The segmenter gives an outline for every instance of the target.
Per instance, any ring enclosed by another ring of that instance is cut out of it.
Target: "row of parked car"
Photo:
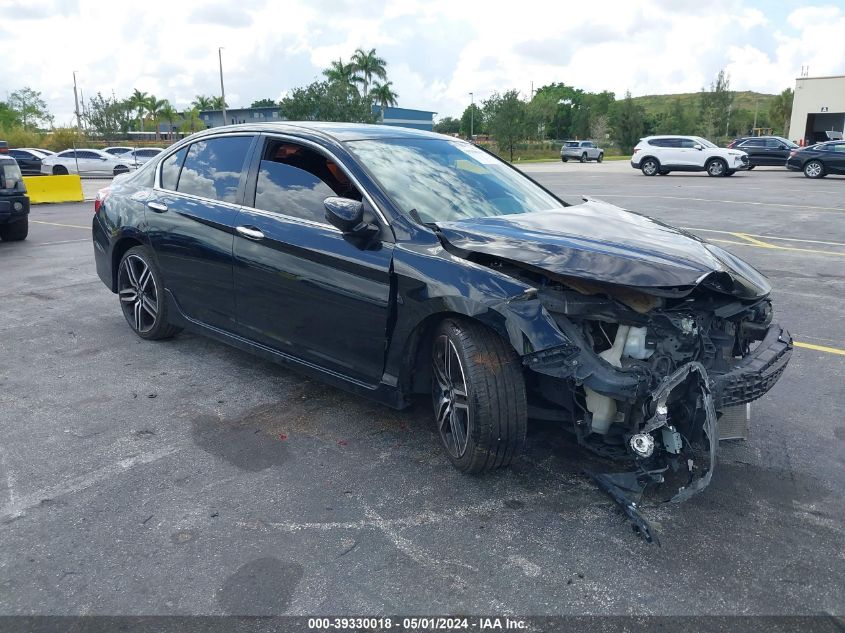
[[[7,154],[17,161],[23,175],[58,175],[77,174],[89,176],[114,176],[134,170],[161,152],[163,148],[136,148],[125,146],[116,146],[103,149],[84,148],[68,149],[58,153],[39,148],[21,148],[9,149]]]
[[[845,141],[840,139],[819,143],[806,147],[800,147],[787,139],[775,136],[743,137],[736,139],[725,148],[720,148],[706,139],[695,136],[676,136],[664,135],[646,137],[640,140],[633,151],[631,166],[647,176],[666,175],[674,171],[706,171],[709,176],[719,177],[730,176],[741,170],[751,170],[758,166],[782,166],[791,170],[802,171],[807,178],[821,178],[829,174],[845,174]]]

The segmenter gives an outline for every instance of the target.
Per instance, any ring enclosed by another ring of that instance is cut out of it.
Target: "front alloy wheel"
[[[496,333],[477,322],[450,318],[443,321],[434,333],[431,348],[432,397],[437,428],[450,462],[459,470],[466,473],[478,473],[508,465],[521,451],[525,439],[527,423],[527,398],[521,361],[509,344]]]
[[[169,324],[166,317],[166,310],[160,277],[154,263],[144,247],[135,247],[128,250],[122,259],[118,271],[117,285],[119,301],[125,318],[135,333],[146,339],[159,339],[171,337],[180,330]]]
[[[707,166],[707,172],[709,176],[716,177],[720,177],[725,175],[727,171],[727,165],[725,161],[721,159],[713,159]]]

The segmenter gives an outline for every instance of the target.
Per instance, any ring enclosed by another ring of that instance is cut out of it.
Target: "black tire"
[[[709,176],[714,177],[723,177],[728,170],[727,162],[720,158],[714,158],[707,163],[705,167]]]
[[[120,165],[119,165],[114,168],[113,172],[113,176],[117,176],[121,174],[127,173],[129,170],[126,166]]]
[[[724,176],[733,176],[736,172],[736,170],[727,170],[724,174]]]
[[[747,170],[749,170],[749,171],[754,169],[755,167],[755,165],[752,165],[748,166]]]
[[[25,240],[28,234],[28,217],[23,218],[10,223],[0,224],[0,238],[4,241],[21,241]]]
[[[651,157],[647,157],[640,163],[640,167],[643,174],[647,176],[654,176],[660,172],[660,165],[659,161],[655,158]]]
[[[586,163],[588,159],[587,154],[588,153],[582,153],[580,160],[581,163]]]
[[[660,170],[658,173],[658,175],[665,176],[670,174],[671,172],[668,170]]]
[[[603,159],[603,153],[600,153],[597,158],[596,161],[598,163],[602,163]]]
[[[810,160],[803,166],[803,172],[806,177],[813,179],[823,178],[826,174],[824,165],[821,161],[815,160]]]
[[[56,165],[53,167],[52,174],[55,175],[66,175],[69,173],[68,172],[67,168],[62,165]]]
[[[139,337],[149,340],[158,340],[172,337],[182,329],[168,323],[164,286],[160,272],[149,250],[143,246],[136,246],[128,250],[122,258],[118,270],[118,297],[123,314],[131,328]],[[145,278],[141,264],[149,271],[150,276]],[[148,308],[154,303],[154,313]],[[141,296],[138,300],[139,286]]]
[[[480,473],[509,465],[520,453],[525,441],[527,425],[527,397],[520,359],[511,347],[494,332],[478,323],[450,318],[443,321],[436,330],[432,345],[432,395],[435,413],[435,423],[449,459],[455,468],[464,473]],[[460,393],[460,379],[463,379],[464,393]],[[458,360],[457,368],[452,364]]]
[[[562,157],[561,159],[564,163],[568,162],[568,158],[566,157]]]

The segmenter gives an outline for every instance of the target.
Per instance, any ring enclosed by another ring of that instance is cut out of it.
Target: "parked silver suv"
[[[589,160],[596,160],[598,163],[603,161],[604,150],[598,147],[594,142],[586,141],[569,140],[564,142],[560,154],[562,162],[566,162],[570,159],[586,162]]]

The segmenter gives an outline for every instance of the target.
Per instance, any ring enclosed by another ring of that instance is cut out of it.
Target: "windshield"
[[[0,189],[9,190],[19,189],[18,183],[22,183],[22,176],[17,162],[13,160],[0,160]]]
[[[705,147],[710,148],[717,148],[717,146],[708,140],[701,137],[692,137],[700,143]]]
[[[415,212],[423,222],[429,223],[532,212],[564,207],[561,202],[502,161],[467,142],[442,139],[393,139],[354,141],[347,143],[348,148],[366,167],[402,212],[413,217]]]
[[[580,142],[576,141],[568,141],[564,143],[566,147],[576,147],[576,148],[580,146]]]

